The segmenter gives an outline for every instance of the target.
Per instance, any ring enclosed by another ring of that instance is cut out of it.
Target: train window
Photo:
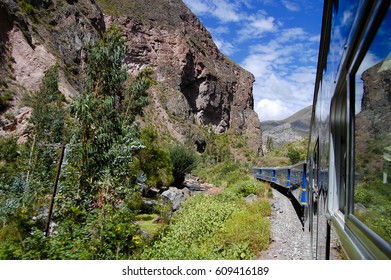
[[[337,188],[336,189],[338,200],[338,208],[342,213],[346,213],[346,183],[347,139],[347,107],[346,103],[347,99],[347,90],[346,83],[344,83],[339,90],[338,94],[333,98],[331,106],[331,121],[332,137],[334,152],[334,157],[336,181]]]
[[[354,147],[355,151],[354,160],[355,167],[354,180],[354,199],[353,214],[360,220],[385,240],[391,243],[391,53],[391,39],[389,29],[391,25],[391,14],[389,9],[363,58],[355,76],[355,106]]]

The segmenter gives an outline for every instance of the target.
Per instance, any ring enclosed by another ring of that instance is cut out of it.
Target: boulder
[[[254,194],[252,194],[248,195],[245,199],[245,200],[247,203],[251,203],[259,200],[259,197],[258,196]]]
[[[182,202],[183,201],[188,197],[190,196],[190,192],[187,188],[179,189],[174,187],[170,187],[168,190],[162,193],[162,197],[168,200],[172,203],[172,210],[174,211],[178,210]]]

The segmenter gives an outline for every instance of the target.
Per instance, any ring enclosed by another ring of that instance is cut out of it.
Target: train
[[[300,196],[295,198],[300,205],[304,232],[308,237],[308,259],[330,259],[331,236],[337,234],[344,256],[349,259],[391,259],[391,56],[391,40],[390,31],[391,23],[390,0],[344,0],[324,0],[324,6],[318,60],[306,161],[297,165],[278,167],[254,167],[253,172],[255,177],[291,192],[295,188],[300,190]]]

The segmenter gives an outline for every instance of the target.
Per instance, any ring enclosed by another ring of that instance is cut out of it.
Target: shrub
[[[176,145],[170,149],[170,156],[173,166],[174,184],[179,185],[183,183],[186,174],[192,171],[196,166],[196,156],[193,150],[189,149],[182,145]]]
[[[288,150],[288,154],[287,154],[291,162],[291,164],[295,164],[299,162],[301,158],[301,156],[300,152],[296,149],[292,147],[289,147]]]
[[[208,196],[198,195],[189,198],[184,202],[181,209],[176,213],[172,219],[169,227],[161,238],[154,243],[152,247],[145,249],[142,257],[150,259],[208,259],[223,258],[217,254],[219,245],[212,242],[212,238],[215,233],[224,226],[224,223],[235,210],[237,206],[231,201],[225,201],[213,196]]]
[[[158,135],[156,130],[151,127],[146,127],[141,133],[141,141],[145,147],[137,152],[132,168],[135,169],[134,173],[138,174],[141,170],[146,177],[146,181],[145,182],[148,187],[156,187],[160,188],[164,186],[169,186],[173,181],[173,168],[169,154],[167,151],[159,147]]]
[[[224,228],[222,228],[216,236],[217,240],[219,240],[221,244],[225,245],[236,244],[246,244],[250,250],[254,255],[263,250],[267,249],[270,237],[270,222],[261,212],[253,212],[257,208],[252,208],[252,211],[248,208],[243,209],[243,210],[233,213],[231,217],[226,222]],[[239,257],[242,259],[248,258],[250,256],[242,255]]]
[[[152,246],[145,248],[141,257],[145,259],[252,259],[259,252],[267,248],[270,236],[270,223],[266,216],[270,215],[270,205],[266,200],[262,200],[248,204],[240,200],[231,199],[223,195],[211,196],[197,195],[190,198],[183,203],[182,207],[173,217],[170,224],[160,237]]]
[[[9,90],[5,90],[3,94],[0,94],[0,112],[4,111],[10,105],[10,101],[13,99],[12,94]]]

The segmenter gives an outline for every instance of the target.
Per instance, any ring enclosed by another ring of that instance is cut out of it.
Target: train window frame
[[[380,1],[369,11],[369,14],[366,18],[367,20],[362,32],[359,32],[358,38],[357,51],[348,70],[347,78],[348,104],[348,147],[347,185],[347,212],[345,216],[347,229],[352,238],[357,239],[362,241],[360,246],[364,246],[365,250],[361,250],[366,258],[386,258],[391,256],[391,248],[390,244],[373,231],[364,223],[354,215],[354,200],[355,178],[355,126],[356,82],[356,75],[366,56],[386,14],[391,11],[387,1]]]
[[[348,149],[348,127],[347,123],[348,117],[348,90],[347,83],[343,78],[341,85],[337,85],[336,90],[337,94],[333,96],[330,109],[331,131],[330,145],[332,145],[330,149],[333,163],[333,168],[334,182],[329,184],[335,194],[336,195],[329,196],[335,198],[330,202],[328,210],[332,213],[338,214],[339,218],[344,220],[347,213],[348,201],[347,191],[348,187],[347,177],[348,173],[347,167]],[[340,157],[344,154],[343,158]]]

